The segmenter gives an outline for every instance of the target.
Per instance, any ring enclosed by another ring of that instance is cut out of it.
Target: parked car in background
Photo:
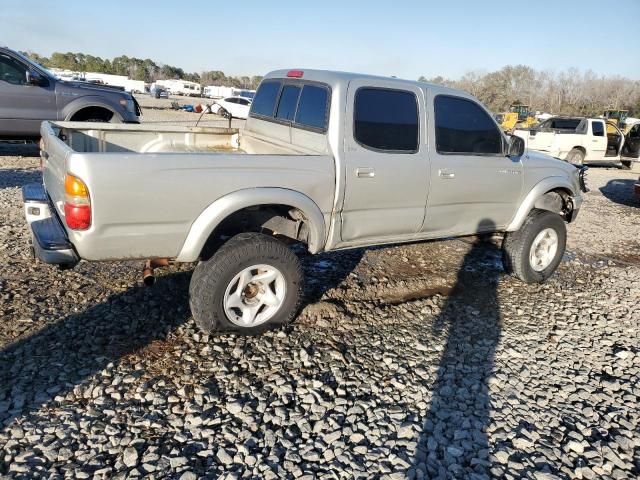
[[[151,85],[149,92],[150,95],[155,98],[169,98],[169,94],[168,90],[164,87],[160,85],[156,85],[155,83]]]
[[[211,108],[212,113],[215,113],[225,117],[229,117],[243,119],[247,119],[252,101],[251,99],[239,96],[234,96],[218,100]]]
[[[48,121],[42,124],[43,183],[23,186],[25,210],[37,255],[45,262],[73,267],[80,260],[148,259],[148,269],[171,262],[199,262],[191,278],[190,305],[196,324],[205,331],[234,331],[250,335],[290,322],[299,309],[304,279],[300,259],[288,245],[295,243],[313,253],[348,248],[409,242],[491,232],[506,232],[502,245],[504,270],[529,283],[543,282],[553,274],[565,254],[566,224],[575,220],[581,206],[585,170],[534,151],[525,152],[522,138],[505,135],[486,108],[468,93],[442,86],[393,78],[316,70],[279,70],[266,75],[258,89],[243,131],[217,127],[90,125]]]
[[[67,81],[58,79],[43,67],[17,52],[0,46],[0,138],[23,139],[32,139],[40,136],[40,127],[43,120],[52,120],[139,123],[140,108],[132,95],[117,87],[112,87],[85,82]]]
[[[553,117],[530,129],[515,129],[513,134],[522,138],[525,142],[526,148],[542,152],[576,165],[591,162],[601,163],[605,162],[620,163],[622,158],[622,152],[625,142],[625,136],[617,126],[600,118],[568,117]],[[612,133],[606,132],[609,127]]]

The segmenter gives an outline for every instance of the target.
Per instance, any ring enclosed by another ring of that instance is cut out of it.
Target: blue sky
[[[617,0],[611,4],[603,0],[548,0],[350,1],[219,1],[109,0],[100,2],[84,0],[0,0],[0,43],[15,49],[30,50],[46,55],[56,51],[78,51],[108,58],[123,54],[178,66],[188,71],[221,70],[230,75],[256,75],[278,68],[299,67],[347,70],[414,79],[421,75],[457,78],[469,70],[492,71],[509,64],[525,64],[535,68],[556,71],[571,67],[640,80],[640,57],[637,34],[640,17],[640,0]]]

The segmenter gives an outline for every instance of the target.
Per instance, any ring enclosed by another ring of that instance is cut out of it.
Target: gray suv
[[[0,138],[9,139],[28,139],[40,137],[40,123],[45,120],[59,120],[128,123],[139,123],[140,109],[133,96],[118,88],[79,82],[64,81],[57,78],[43,67],[17,52],[0,46]]]

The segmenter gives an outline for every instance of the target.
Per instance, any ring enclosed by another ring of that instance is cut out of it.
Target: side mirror
[[[523,139],[519,136],[511,135],[509,138],[509,142],[507,155],[511,157],[512,155],[517,157],[523,155],[525,148],[525,143]]]
[[[27,70],[26,73],[26,82],[28,85],[41,86],[44,82],[44,78],[38,73],[34,71]]]

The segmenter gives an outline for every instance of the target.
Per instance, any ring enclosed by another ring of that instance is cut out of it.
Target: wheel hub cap
[[[558,236],[555,230],[548,228],[543,230],[537,235],[532,243],[529,256],[531,268],[535,271],[539,272],[544,270],[551,264],[555,257],[558,249]]]
[[[248,267],[239,272],[231,281],[225,291],[223,306],[227,318],[233,323],[242,327],[254,327],[266,322],[276,314],[283,304],[286,294],[286,284],[284,276],[278,269],[270,265],[260,264]]]

